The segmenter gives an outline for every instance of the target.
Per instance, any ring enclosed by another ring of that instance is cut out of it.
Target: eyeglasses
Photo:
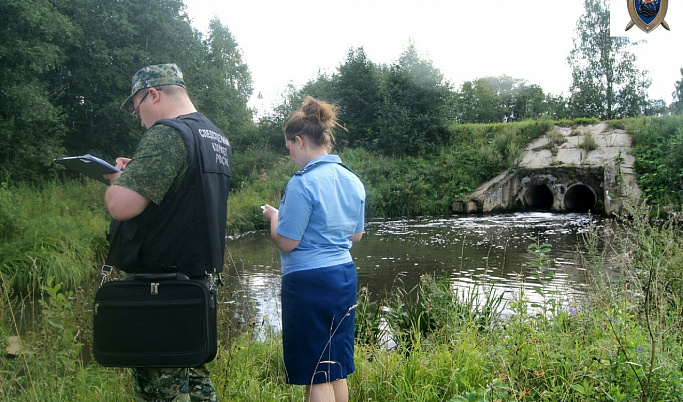
[[[134,117],[139,118],[140,118],[139,111],[140,107],[145,100],[149,92],[146,92],[141,100],[138,104],[138,106],[134,108],[133,115]]]

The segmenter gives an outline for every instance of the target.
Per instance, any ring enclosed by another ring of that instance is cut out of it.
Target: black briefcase
[[[217,352],[216,325],[216,294],[214,284],[201,280],[191,280],[183,274],[140,274],[128,275],[125,280],[104,282],[95,294],[93,324],[93,354],[96,361],[103,366],[132,367],[194,367],[213,360]]]

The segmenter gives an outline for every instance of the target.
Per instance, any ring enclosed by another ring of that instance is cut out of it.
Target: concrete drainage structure
[[[533,210],[545,210],[559,212],[590,212],[609,215],[621,212],[624,198],[637,199],[641,196],[632,169],[634,158],[630,155],[631,139],[623,130],[608,127],[605,122],[592,125],[578,127],[564,127],[556,126],[553,130],[552,140],[545,136],[534,141],[525,148],[518,169],[513,172],[504,172],[481,186],[467,197],[452,202],[453,213],[476,213]],[[589,136],[596,146],[587,151],[582,144]]]
[[[564,209],[570,212],[583,212],[596,211],[598,206],[597,199],[598,201],[597,195],[592,188],[583,184],[575,184],[567,189],[564,198]]]

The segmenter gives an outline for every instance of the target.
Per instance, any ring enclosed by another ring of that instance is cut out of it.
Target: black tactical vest
[[[167,194],[160,204],[151,203],[141,214],[128,221],[112,220],[109,234],[110,248],[106,263],[130,273],[183,272],[191,278],[222,271],[225,245],[225,230],[227,215],[227,202],[232,162],[232,152],[229,142],[218,128],[199,112],[172,119],[159,120],[156,124],[168,125],[180,131],[187,149],[188,167],[181,185],[177,191]]]

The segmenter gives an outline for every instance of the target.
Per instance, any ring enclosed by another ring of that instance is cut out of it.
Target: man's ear
[[[161,92],[156,89],[157,88],[152,87],[150,88],[149,89],[149,96],[151,99],[152,103],[157,103],[160,99]]]

